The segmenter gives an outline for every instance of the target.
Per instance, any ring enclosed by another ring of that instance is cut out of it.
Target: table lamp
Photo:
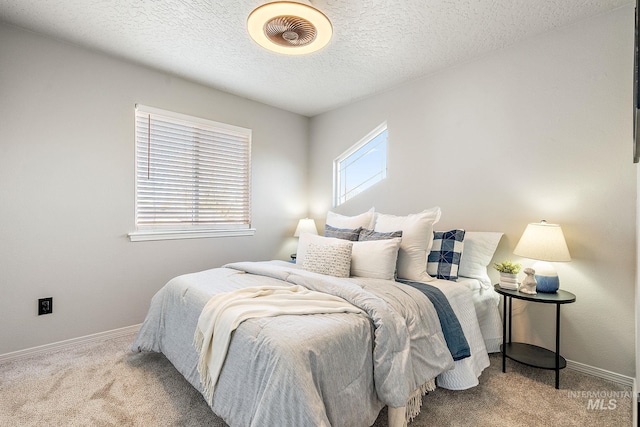
[[[294,237],[299,237],[301,233],[306,232],[316,235],[318,234],[315,222],[313,219],[308,218],[304,218],[299,220],[298,224],[294,233]],[[296,261],[296,254],[291,254],[291,259]]]
[[[559,279],[555,268],[550,262],[566,262],[571,260],[570,254],[561,228],[558,224],[550,224],[543,220],[539,223],[532,223],[528,224],[513,253],[516,255],[536,260],[538,261],[531,267],[535,270],[535,278],[537,282],[536,291],[543,293],[555,293],[559,288]]]
[[[309,218],[305,218],[299,220],[298,224],[294,233],[294,237],[299,237],[301,233],[306,232],[317,235],[318,234],[316,226],[314,220]]]

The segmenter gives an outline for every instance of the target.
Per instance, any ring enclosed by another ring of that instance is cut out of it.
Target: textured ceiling
[[[513,44],[520,40],[635,2],[626,0],[311,0],[312,4],[328,16],[334,26],[334,37],[325,49],[307,56],[285,56],[265,51],[250,39],[245,26],[247,17],[254,8],[269,1],[251,0],[0,0],[0,20],[25,28],[124,58],[231,93],[308,116],[312,116],[447,67]]]

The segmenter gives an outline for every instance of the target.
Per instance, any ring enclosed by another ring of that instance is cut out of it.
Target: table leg
[[[508,342],[511,343],[512,341],[512,301],[513,301],[512,297],[509,297],[509,317],[508,315],[509,321],[509,327]]]
[[[502,372],[505,373],[506,355],[505,356],[506,350],[506,329],[507,315],[506,317],[507,311],[507,300],[508,298],[505,294],[503,297],[503,333],[502,356]]]
[[[556,304],[556,343],[555,366],[555,389],[559,389],[560,355],[560,304]]]

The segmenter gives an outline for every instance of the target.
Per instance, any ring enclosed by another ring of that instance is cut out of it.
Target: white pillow
[[[491,261],[503,233],[499,232],[476,232],[466,231],[464,239],[464,247],[457,275],[480,280],[484,287],[491,287],[491,281],[488,275],[487,268]]]
[[[350,276],[351,259],[352,249],[352,243],[348,242],[346,245],[324,244],[310,243],[307,249],[305,257],[301,267],[304,269],[316,273],[338,277],[345,278]]]
[[[347,216],[328,211],[325,223],[333,227],[345,229],[355,229],[359,227],[369,228],[373,228],[374,216],[374,208],[372,207],[368,212],[354,216]]]
[[[347,245],[351,247],[353,242],[342,239],[326,237],[313,234],[304,231],[299,237],[298,246],[296,256],[296,264],[303,265],[307,254],[308,249],[311,244],[322,245],[332,245],[343,246]]]
[[[382,214],[377,215],[375,226],[375,232],[390,232],[402,229],[402,238],[398,255],[397,266],[397,276],[401,279],[425,282],[434,280],[426,271],[427,258],[433,243],[433,226],[440,219],[441,211],[439,207],[435,207],[414,215],[398,216]]]
[[[393,238],[393,239],[369,241],[363,241],[353,242],[351,258],[351,276],[355,276],[390,280],[394,280],[399,247],[401,242],[401,238]]]

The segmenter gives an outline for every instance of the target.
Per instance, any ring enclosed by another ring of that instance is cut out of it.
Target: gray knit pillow
[[[339,228],[333,227],[327,224],[326,223],[325,228],[324,236],[327,237],[337,238],[345,240],[354,241],[358,241],[360,232],[362,230],[362,226],[355,229]]]
[[[350,277],[351,257],[353,243],[345,241],[344,244],[340,244],[322,245],[311,242],[307,248],[306,255],[302,263],[302,268],[311,272],[338,277]]]
[[[373,230],[365,228],[362,228],[360,231],[358,241],[384,240],[391,239],[400,237],[401,239],[403,233],[402,230],[390,232],[377,232]]]

